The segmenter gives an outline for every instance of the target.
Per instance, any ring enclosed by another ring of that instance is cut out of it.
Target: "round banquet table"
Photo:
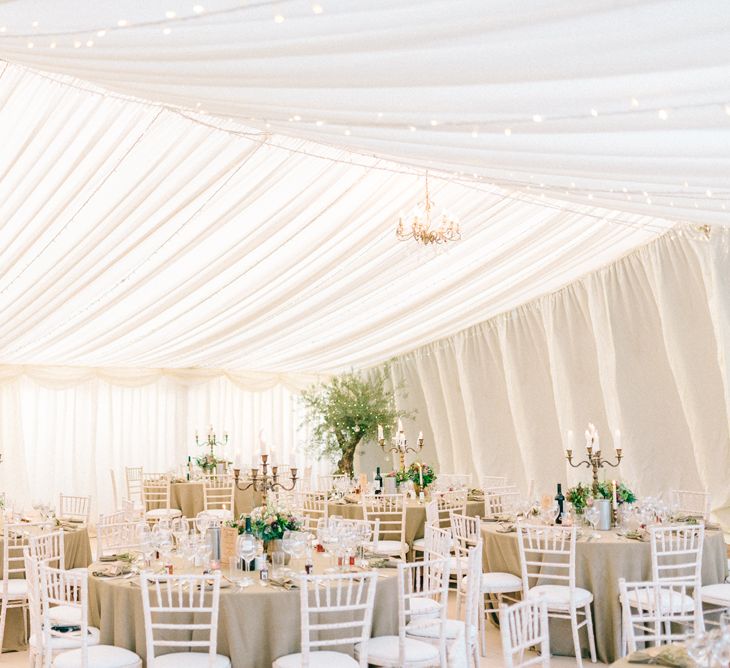
[[[185,517],[193,518],[204,509],[204,503],[203,482],[192,481],[176,482],[171,484],[171,506],[180,510]],[[249,513],[255,507],[261,504],[261,495],[250,489],[242,491],[236,488],[234,498],[234,507],[236,516],[245,513]]]
[[[298,589],[285,590],[278,587],[262,587],[256,579],[258,574],[252,573],[256,583],[240,592],[234,586],[221,588],[217,651],[231,658],[232,668],[270,668],[275,658],[300,651],[300,593]],[[136,577],[131,579],[98,577],[91,574],[98,565],[90,567],[89,592],[90,624],[99,628],[101,633],[101,643],[127,648],[146,659],[146,646],[141,591]],[[380,576],[377,580],[372,635],[376,636],[397,634],[398,623],[397,568],[385,568],[378,571]],[[315,572],[320,573],[329,565],[329,559],[320,555],[315,556]]]
[[[592,608],[597,654],[598,660],[609,664],[619,658],[621,625],[618,580],[622,577],[629,581],[642,581],[651,580],[650,543],[621,537],[614,531],[603,531],[600,539],[588,539],[589,531],[579,538],[576,547],[576,585],[592,592],[594,597]],[[483,548],[483,571],[508,572],[520,576],[519,546],[516,532],[500,533],[496,523],[486,522],[482,524]],[[727,569],[726,548],[722,531],[706,530],[702,561],[702,585],[724,582]],[[551,650],[553,654],[570,656],[574,654],[573,644],[569,620],[550,619]],[[583,655],[588,657],[588,643],[585,629],[581,629],[580,633]]]
[[[413,541],[424,536],[426,513],[425,504],[415,501],[408,501],[406,511],[406,525],[405,538],[408,545],[412,546]],[[350,502],[329,502],[328,507],[328,515],[341,516],[346,519],[363,519],[363,505]],[[478,501],[468,501],[466,511],[469,516],[484,516],[484,500]]]
[[[85,527],[71,530],[64,529],[64,543],[65,569],[88,567],[92,560],[91,548],[88,531]],[[13,650],[14,651],[27,649],[27,639],[21,609],[16,608],[7,610],[6,624],[2,644],[3,651]],[[2,571],[2,564],[0,560],[0,574]],[[2,542],[0,533],[0,545]]]

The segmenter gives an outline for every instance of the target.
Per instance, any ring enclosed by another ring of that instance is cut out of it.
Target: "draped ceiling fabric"
[[[724,0],[540,0],[248,0],[170,0],[141,3],[136,0],[96,0],[77,12],[54,0],[0,3],[0,57],[43,71],[71,75],[116,92],[169,105],[205,122],[233,127],[239,124],[271,134],[276,144],[286,135],[456,173],[457,178],[582,204],[588,201],[615,209],[702,223],[727,222],[726,206],[730,191],[730,105],[730,5]]]
[[[669,489],[707,489],[712,493],[713,510],[730,525],[730,489],[726,483],[730,464],[730,284],[730,254],[727,230],[714,230],[709,239],[692,228],[677,228],[624,258],[560,290],[452,336],[397,358],[391,366],[395,384],[405,382],[409,396],[400,398],[401,405],[418,411],[418,421],[444,470],[474,470],[479,475],[507,475],[526,489],[533,480],[539,493],[552,493],[557,482],[590,481],[590,471],[568,467],[564,453],[568,429],[576,432],[575,458],[586,458],[581,436],[589,420],[598,425],[604,456],[614,459],[613,433],[620,428],[625,457],[617,472],[609,468],[603,476],[623,479],[641,495],[657,495]]]
[[[96,0],[74,10],[54,0],[0,1],[0,434],[3,451],[40,490],[59,484],[35,475],[34,459],[47,451],[58,472],[72,455],[88,459],[80,475],[100,475],[109,458],[150,456],[149,467],[184,454],[192,426],[234,415],[232,405],[260,406],[264,416],[237,429],[247,457],[260,424],[282,423],[282,447],[293,454],[302,438],[291,420],[295,392],[312,380],[343,369],[371,367],[515,309],[597,270],[596,289],[611,263],[630,266],[676,224],[725,225],[730,201],[730,5],[723,0],[651,2],[644,0],[557,0],[499,3],[493,0],[216,0],[151,2]],[[478,455],[494,463],[500,448],[517,448],[527,476],[537,474],[542,450],[560,442],[555,405],[587,420],[589,398],[545,393],[570,381],[593,388],[598,361],[606,425],[622,423],[635,390],[611,365],[617,350],[584,334],[578,354],[555,322],[552,339],[527,326],[500,328],[499,354],[470,342],[461,361],[431,360],[403,367],[414,387],[411,402],[428,407],[439,460],[446,469],[455,463],[447,444],[471,453],[476,443],[471,393],[485,391],[494,410],[478,417],[505,440]],[[422,198],[427,169],[434,199],[461,219],[464,240],[437,251],[395,241],[395,221]],[[644,320],[617,298],[589,317],[625,327],[624,345],[643,332]],[[683,396],[695,387],[683,353],[668,344],[661,380]],[[699,272],[688,252],[667,276],[681,286]],[[611,289],[649,294],[638,266]],[[688,417],[687,441],[700,454],[706,434]],[[589,316],[579,302],[564,317],[577,332]],[[718,347],[729,311],[711,310]],[[576,367],[545,375],[547,360],[564,359]],[[478,355],[488,388],[463,365]],[[670,288],[652,283],[658,306],[671,302]],[[159,412],[159,421],[131,424],[150,406]],[[654,319],[652,332],[673,339]],[[703,255],[702,272],[719,267]],[[688,324],[677,310],[679,333]]]

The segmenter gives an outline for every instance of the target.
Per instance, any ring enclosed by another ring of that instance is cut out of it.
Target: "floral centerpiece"
[[[206,453],[205,455],[195,458],[195,462],[204,472],[211,473],[217,470],[218,463],[226,463],[222,460],[219,460],[214,454],[210,453]]]
[[[569,489],[566,494],[566,500],[570,502],[577,514],[582,514],[587,506],[593,505],[593,499],[612,499],[613,495],[612,485],[608,481],[603,481],[598,483],[595,494],[592,486],[581,483]],[[617,500],[619,504],[626,503],[635,503],[636,497],[632,491],[623,483],[618,483],[616,491]]]
[[[286,531],[301,531],[301,523],[288,509],[278,508],[270,504],[255,508],[251,514],[251,526],[253,534],[267,545],[272,541],[282,539]],[[239,535],[245,531],[245,516],[241,515],[238,519],[227,522],[227,526],[237,528]]]
[[[413,482],[416,492],[427,489],[436,479],[436,475],[434,470],[430,465],[420,462],[414,462],[408,467],[395,472],[396,483],[399,484],[409,481]]]

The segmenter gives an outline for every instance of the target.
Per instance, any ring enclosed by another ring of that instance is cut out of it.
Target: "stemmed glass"
[[[597,533],[596,529],[600,516],[600,512],[598,508],[594,505],[593,505],[585,509],[584,515],[585,519],[589,522],[593,529],[592,538],[596,539],[600,539],[601,535]]]
[[[711,643],[709,635],[705,633],[697,633],[686,642],[687,655],[699,666],[703,666],[710,655],[711,647]]]
[[[239,560],[244,562],[246,571],[250,571],[250,562],[256,557],[256,542],[254,537],[249,534],[242,534],[237,538],[236,545],[236,554]],[[237,583],[238,587],[242,589],[253,584],[253,579],[249,576],[243,576]]]

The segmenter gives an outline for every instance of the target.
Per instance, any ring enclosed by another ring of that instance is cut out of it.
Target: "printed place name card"
[[[225,564],[233,557],[236,555],[236,543],[238,536],[238,528],[223,526],[221,529],[221,561]]]

